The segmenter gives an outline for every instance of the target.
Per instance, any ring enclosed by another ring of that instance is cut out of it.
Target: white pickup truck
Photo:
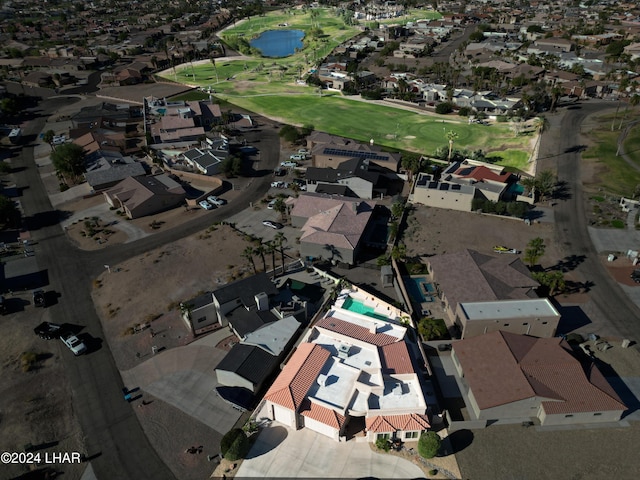
[[[69,335],[67,336],[62,336],[61,339],[64,344],[74,353],[74,355],[78,356],[86,352],[87,348],[85,344],[75,335]]]

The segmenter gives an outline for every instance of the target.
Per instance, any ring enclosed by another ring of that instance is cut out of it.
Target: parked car
[[[504,253],[514,254],[518,254],[521,252],[515,249],[499,245],[494,247],[493,249],[495,253],[506,254]]]
[[[635,283],[640,283],[640,269],[634,269],[630,276],[632,280],[634,280]]]
[[[199,202],[199,206],[204,209],[207,210],[211,210],[215,207],[206,200],[203,200]]]
[[[301,149],[299,149],[297,153],[306,157],[308,154],[309,156],[309,151],[307,149],[303,148]]]
[[[290,155],[290,160],[295,161],[302,161],[306,159],[306,156],[307,155],[298,153],[299,154],[294,154]]]
[[[280,165],[281,167],[292,168],[297,167],[298,165],[298,163],[294,161],[282,161]]]
[[[293,183],[295,183],[301,191],[306,191],[307,188],[306,181],[302,179],[295,179],[294,178]]]
[[[49,340],[60,337],[63,332],[62,325],[44,321],[34,328],[34,333],[43,339]]]
[[[283,176],[287,173],[285,168],[280,167],[276,167],[274,170],[274,175],[277,176]]]
[[[62,341],[74,354],[74,355],[78,356],[86,352],[87,348],[85,344],[75,335],[69,335],[67,336],[62,336],[60,337]]]
[[[226,204],[228,202],[227,201],[221,198],[212,195],[207,197],[207,200],[211,205],[218,206],[218,207]]]
[[[285,226],[283,224],[269,220],[265,220],[261,223],[264,225],[277,230],[281,229]]]
[[[267,203],[267,209],[273,209],[278,200],[279,199],[274,199]]]
[[[33,302],[36,307],[46,307],[46,299],[45,292],[42,290],[35,290],[33,293]]]

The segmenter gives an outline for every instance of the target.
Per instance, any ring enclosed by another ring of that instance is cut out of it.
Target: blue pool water
[[[413,300],[417,303],[431,302],[434,301],[434,296],[436,292],[434,285],[428,281],[427,277],[404,277],[406,289]]]
[[[363,304],[361,301],[353,299],[352,297],[348,297],[344,302],[342,306],[344,309],[382,320],[388,320],[388,317],[375,313],[374,309]]]
[[[269,30],[264,32],[259,36],[249,42],[250,46],[259,50],[264,57],[280,58],[289,56],[295,53],[296,49],[303,49],[303,44],[302,40],[304,36],[304,32],[300,30]]]

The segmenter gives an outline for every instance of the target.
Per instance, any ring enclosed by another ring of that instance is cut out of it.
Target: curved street
[[[538,171],[546,169],[556,170],[559,182],[564,183],[567,194],[565,198],[558,200],[554,208],[556,242],[563,247],[567,255],[584,256],[584,261],[578,264],[574,271],[585,285],[589,285],[589,297],[595,311],[589,312],[589,316],[604,318],[623,338],[640,339],[640,325],[636,320],[640,312],[638,308],[629,298],[602,265],[588,232],[582,188],[581,169],[581,152],[586,143],[582,133],[582,124],[589,115],[612,108],[610,102],[590,100],[581,104],[579,109],[571,109],[559,114],[549,116],[550,127],[541,142]],[[591,331],[598,333],[599,326],[595,322]]]

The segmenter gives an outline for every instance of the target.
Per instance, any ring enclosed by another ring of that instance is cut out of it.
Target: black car
[[[36,307],[46,307],[46,299],[45,292],[42,290],[37,290],[33,292],[33,302]]]
[[[640,283],[640,269],[634,269],[630,276],[632,280],[637,283]]]

